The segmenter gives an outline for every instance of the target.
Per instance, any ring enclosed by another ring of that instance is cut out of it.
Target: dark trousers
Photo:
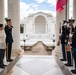
[[[76,68],[76,48],[72,48],[73,55],[75,64],[75,70]]]
[[[0,49],[0,65],[4,64],[3,63],[3,61],[5,53],[5,49]]]
[[[71,60],[71,52],[69,51],[67,51],[67,58],[68,64],[72,65]]]
[[[6,43],[6,56],[7,60],[11,59],[11,55],[12,47],[12,43]]]
[[[65,44],[61,44],[62,46],[62,51],[63,59],[67,60],[66,59],[66,54],[65,47],[66,45]]]

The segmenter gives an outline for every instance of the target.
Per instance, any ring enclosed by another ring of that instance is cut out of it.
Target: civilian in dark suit
[[[75,74],[76,74],[76,28],[75,26],[75,31],[72,38],[72,49],[74,60],[75,65],[75,69],[70,71]]]
[[[6,39],[6,53],[7,61],[10,62],[14,60],[12,58],[11,60],[11,56],[12,44],[13,40],[12,33],[12,28],[13,28],[12,24],[11,19],[8,19],[6,20],[7,24],[5,27]]]

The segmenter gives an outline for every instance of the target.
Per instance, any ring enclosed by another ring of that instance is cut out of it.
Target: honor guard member
[[[14,60],[12,59],[11,58],[11,53],[13,40],[12,33],[12,28],[13,28],[12,24],[11,19],[8,19],[6,20],[7,24],[5,27],[6,39],[6,57],[8,62],[12,62]]]
[[[72,55],[72,50],[71,46],[72,42],[72,37],[74,33],[74,26],[73,25],[75,21],[74,19],[69,19],[69,25],[68,30],[69,32],[68,37],[69,35],[67,47],[66,49],[67,55],[67,63],[64,65],[69,66],[73,66],[73,62],[72,58],[73,60]]]
[[[3,28],[3,24],[0,24],[0,68],[6,68],[4,67],[8,65],[4,65],[3,58],[4,60],[5,50],[5,37]]]
[[[61,39],[60,37],[61,41],[62,51],[63,59],[60,60],[62,61],[66,61],[66,48],[67,40],[66,38],[67,34],[66,36],[67,32],[66,34],[67,30],[67,25],[68,23],[65,19],[63,22],[62,30]]]

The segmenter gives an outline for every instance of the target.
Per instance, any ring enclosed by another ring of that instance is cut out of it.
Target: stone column
[[[69,18],[69,2],[70,4],[69,0],[66,1],[68,1],[67,6],[67,22]]]
[[[57,46],[58,39],[59,37],[59,33],[60,23],[63,24],[63,20],[65,20],[66,18],[65,13],[66,15],[66,6],[64,6],[64,9],[61,13],[57,12],[56,13],[56,46],[55,50],[53,50],[52,54],[60,57],[61,55],[62,57],[62,53],[61,46]],[[69,1],[67,4],[67,19],[68,21],[69,15]]]
[[[23,51],[20,46],[20,0],[8,0],[8,19],[9,17],[12,21],[13,29],[13,37],[14,41],[13,46],[13,50],[12,51],[17,54],[19,54],[23,52]]]
[[[73,0],[73,18],[75,19],[75,23],[74,23],[76,27],[76,0]]]
[[[4,0],[0,0],[0,23],[4,24]]]
[[[61,46],[57,46],[57,44],[59,37],[59,32],[60,24],[62,21],[62,15],[61,17],[62,13],[56,12],[56,27],[55,25],[56,29],[55,27],[56,33],[56,46],[54,50],[52,51],[52,55],[59,56],[63,55],[62,54],[61,50]]]

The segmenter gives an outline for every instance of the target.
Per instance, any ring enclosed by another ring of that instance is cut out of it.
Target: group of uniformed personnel
[[[57,42],[61,42],[62,52],[63,58],[59,60],[63,61],[67,61],[67,63],[65,65],[69,67],[69,66],[73,66],[74,64],[73,65],[73,60],[74,58],[75,68],[75,69],[70,71],[75,74],[76,74],[76,26],[74,26],[74,24],[75,20],[73,19],[69,19],[68,21],[64,20],[63,23],[62,27],[61,28],[61,33],[59,35],[59,41]]]
[[[11,19],[7,19],[6,22],[7,24],[4,28],[2,23],[1,25],[0,23],[0,68],[6,68],[4,67],[8,65],[4,65],[4,64],[3,60],[5,55],[5,50],[6,52],[6,61],[8,62],[12,62],[14,60],[12,59],[11,58],[12,43],[13,41],[12,32],[12,28],[13,28],[12,24]]]

